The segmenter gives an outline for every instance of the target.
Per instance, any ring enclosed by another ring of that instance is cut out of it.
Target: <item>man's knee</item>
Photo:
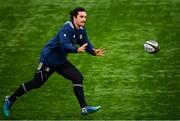
[[[82,75],[77,76],[79,77],[74,78],[73,83],[76,84],[83,84],[83,81],[84,79]]]
[[[39,88],[44,84],[39,80],[36,80],[34,79],[28,82],[24,83],[24,88],[28,91],[32,89]]]
[[[32,83],[35,89],[36,88],[40,88],[44,83],[40,80],[33,80]]]

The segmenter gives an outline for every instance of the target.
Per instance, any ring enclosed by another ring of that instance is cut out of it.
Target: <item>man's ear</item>
[[[78,18],[77,17],[77,16],[73,16],[73,20]]]

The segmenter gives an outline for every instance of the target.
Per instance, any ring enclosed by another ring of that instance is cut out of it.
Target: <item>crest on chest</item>
[[[82,39],[83,37],[81,33],[79,36],[79,39]]]

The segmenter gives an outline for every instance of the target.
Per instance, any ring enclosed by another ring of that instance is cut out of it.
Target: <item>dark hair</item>
[[[74,8],[73,10],[71,10],[69,14],[70,14],[70,20],[72,21],[73,20],[73,16],[75,16],[75,18],[78,14],[78,12],[83,11],[87,11],[82,7],[78,7]]]

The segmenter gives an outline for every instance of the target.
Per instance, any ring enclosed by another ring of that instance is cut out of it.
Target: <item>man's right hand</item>
[[[86,47],[88,44],[86,43],[84,44],[76,50],[78,51],[76,52],[80,53],[85,51]]]

